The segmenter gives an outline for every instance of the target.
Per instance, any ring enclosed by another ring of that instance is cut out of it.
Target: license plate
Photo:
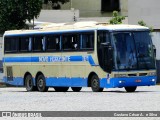
[[[135,82],[139,83],[140,82],[142,81],[140,80],[135,80]]]

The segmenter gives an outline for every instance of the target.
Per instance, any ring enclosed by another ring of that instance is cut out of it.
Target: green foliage
[[[109,21],[111,25],[112,24],[122,24],[122,21],[126,18],[124,16],[120,16],[118,13],[118,11],[113,11],[112,19]]]
[[[31,21],[34,17],[37,18],[41,10],[42,6],[42,0],[0,0],[0,33],[2,33],[7,30],[19,29],[23,29],[23,28],[27,27],[25,23],[26,23],[26,20]]]
[[[137,22],[139,23],[138,24],[142,26],[146,26],[146,23],[142,20]]]
[[[53,2],[52,3],[52,8],[55,9],[60,9],[61,7],[60,3],[61,4],[63,4],[70,1],[71,0],[44,0],[44,4],[48,4],[49,1]]]
[[[138,24],[142,26],[148,27],[146,23],[142,20],[137,22],[139,23]],[[151,33],[152,31],[153,33],[153,27],[149,27]]]

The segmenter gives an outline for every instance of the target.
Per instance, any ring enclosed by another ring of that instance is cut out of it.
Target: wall
[[[101,17],[112,16],[112,12],[101,12],[101,0],[69,0],[71,1],[66,3],[62,5],[61,6],[61,10],[70,10],[72,8],[78,9],[80,12],[80,17]],[[128,14],[128,0],[119,0],[120,2],[121,14],[125,16],[129,15]],[[43,9],[52,9],[51,4],[47,4],[49,5],[43,5]]]
[[[47,22],[64,23],[62,22],[72,22],[74,21],[74,17],[75,15],[75,19],[78,20],[79,16],[79,10],[42,10],[38,18],[37,20],[36,18],[36,21]]]
[[[128,0],[120,0],[120,1],[121,14],[124,16],[128,16]]]
[[[148,26],[152,26],[155,29],[160,29],[160,13],[159,15],[160,7],[160,0],[128,0],[128,18],[129,24],[137,24],[139,20],[144,20],[145,22]]]

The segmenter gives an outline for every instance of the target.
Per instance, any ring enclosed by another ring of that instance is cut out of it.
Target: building
[[[128,23],[127,14],[128,16],[128,0],[69,0],[69,2],[62,4],[61,5],[60,9],[56,10],[52,8],[52,3],[50,2],[47,4],[43,4],[43,9],[40,14],[39,19],[38,17],[37,21],[48,22],[56,22],[54,23],[61,22],[65,22],[84,21],[91,21],[106,22],[110,20],[112,15],[112,12],[115,10],[119,11],[120,14],[127,17],[126,18],[124,22],[124,23]]]
[[[112,11],[117,10],[118,12],[119,10],[122,15],[127,16],[128,12],[127,9],[128,11],[128,0],[70,0],[70,1],[62,5],[61,6],[60,10],[68,10],[73,9],[71,8],[78,9],[80,12],[80,17],[103,17],[110,16],[112,15]],[[52,9],[52,7],[51,3],[48,3],[48,5],[43,5],[43,8],[46,9]]]

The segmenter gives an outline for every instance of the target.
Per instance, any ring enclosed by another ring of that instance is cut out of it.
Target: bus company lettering
[[[69,62],[70,61],[70,57],[68,56],[40,56],[39,58],[39,62]]]
[[[46,56],[40,56],[39,58],[39,62],[48,62],[48,57]]]
[[[84,62],[82,61],[86,62],[84,61],[89,61],[89,57],[87,56],[40,56],[39,58],[38,56],[39,62],[76,62],[74,61],[79,62]]]

